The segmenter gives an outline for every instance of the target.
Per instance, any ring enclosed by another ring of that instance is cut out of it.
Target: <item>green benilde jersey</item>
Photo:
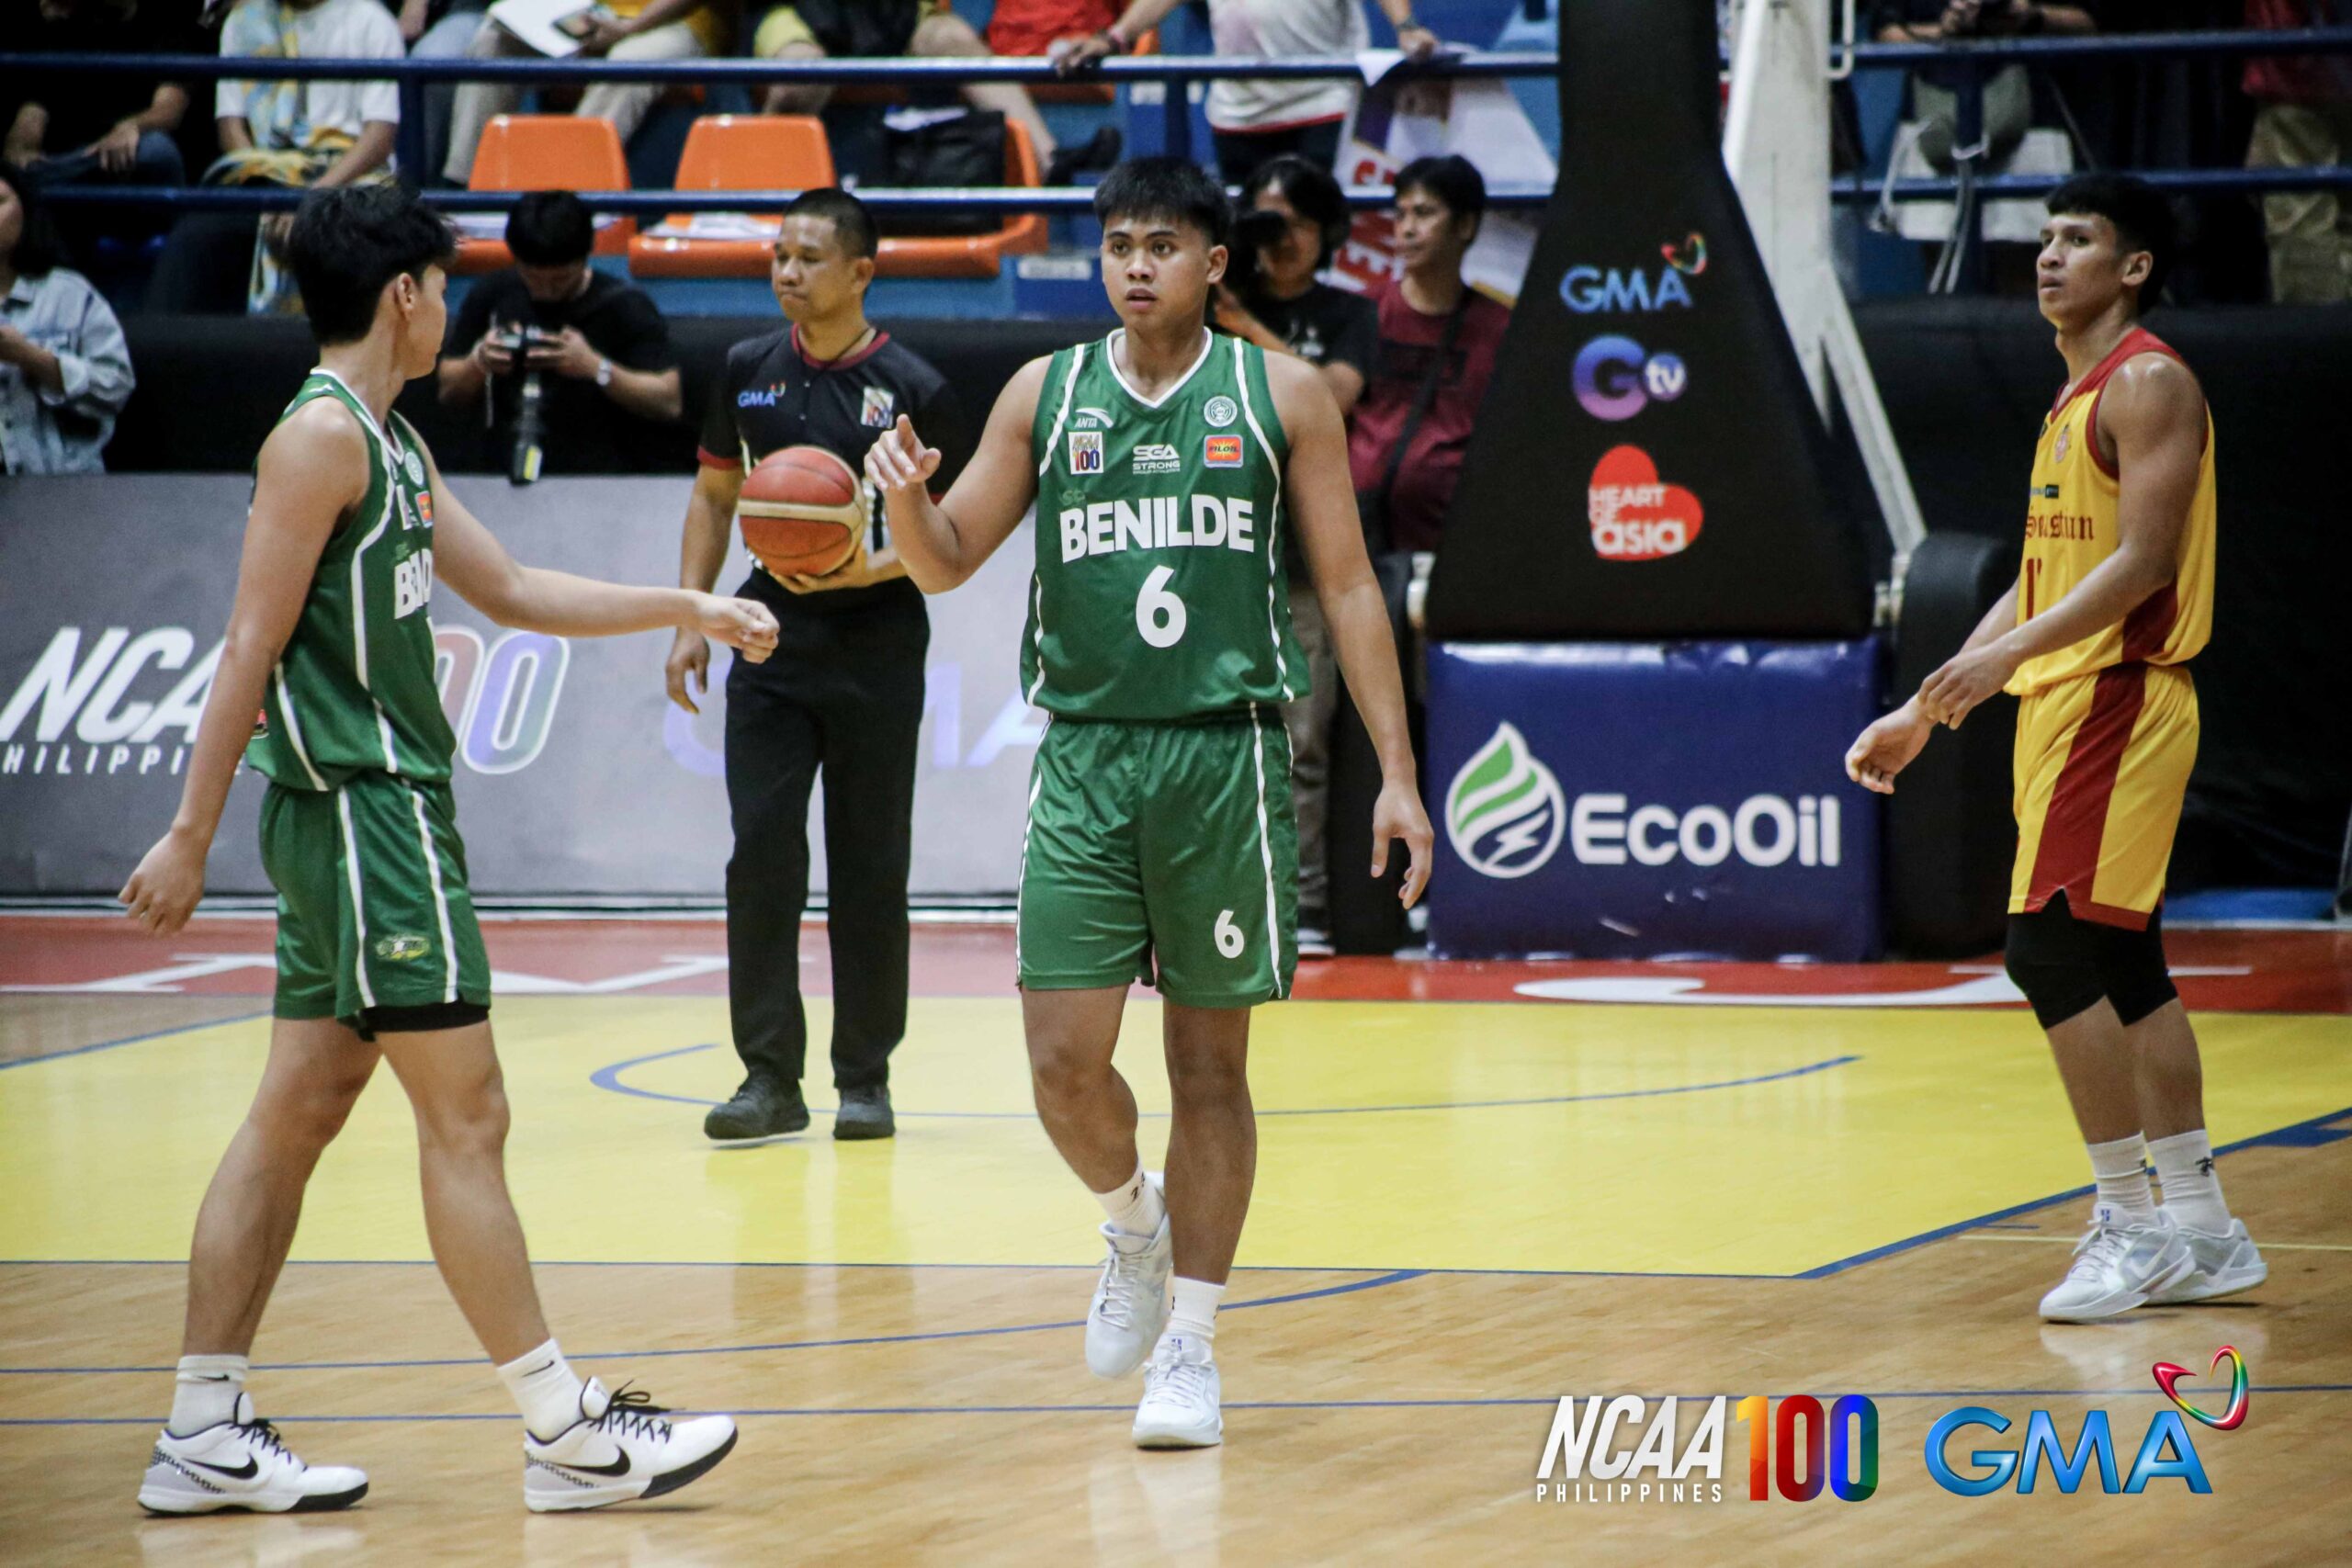
[[[392,414],[389,433],[340,378],[322,368],[311,371],[278,422],[319,398],[333,398],[346,406],[363,428],[370,463],[367,494],[325,545],[297,625],[267,682],[261,727],[248,747],[247,761],[276,783],[295,790],[329,791],[360,772],[382,773],[421,782],[447,782],[456,742],[436,687],[435,636],[429,611],[433,581],[433,515],[422,445],[405,422]]]
[[[1031,441],[1038,476],[1035,566],[1022,656],[1023,695],[1048,712],[1085,720],[1176,721],[1238,712],[1306,694],[1306,665],[1293,637],[1283,564],[1283,475],[1289,450],[1258,346],[1211,333],[1189,373],[1155,400],[1129,387],[1114,359],[1117,333],[1100,343],[1080,344],[1054,355],[1042,388]]]

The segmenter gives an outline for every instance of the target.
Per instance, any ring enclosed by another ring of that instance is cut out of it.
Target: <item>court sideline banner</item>
[[[112,894],[171,818],[228,615],[250,482],[243,476],[121,475],[0,480],[0,895]],[[662,675],[670,633],[577,641],[494,627],[443,586],[433,602],[445,705],[459,736],[456,794],[476,890],[486,897],[718,897],[731,840],[721,765],[726,653],[719,649],[699,719],[668,704]],[[1008,897],[1015,882],[1029,766],[1043,719],[1019,695],[1016,657],[1031,546],[1024,529],[968,586],[931,604],[933,633],[915,809],[912,886],[916,897]],[[636,583],[673,583],[687,481],[673,479],[552,479],[519,491],[496,479],[457,479],[456,490],[520,559]],[[241,772],[210,861],[209,889],[223,894],[266,893],[254,830],[263,780]],[[731,588],[748,569],[738,544],[720,583]],[[825,886],[820,832],[812,885]]]

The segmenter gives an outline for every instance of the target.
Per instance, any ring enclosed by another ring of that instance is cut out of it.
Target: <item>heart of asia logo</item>
[[[1589,516],[1594,550],[1607,560],[1651,560],[1681,553],[1699,536],[1704,510],[1695,494],[1684,487],[1661,482],[1654,458],[1643,448],[1629,444],[1616,446],[1602,455],[1592,474],[1589,490]]]

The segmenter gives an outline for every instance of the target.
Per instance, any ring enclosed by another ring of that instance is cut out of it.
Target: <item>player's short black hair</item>
[[[10,260],[15,272],[26,277],[42,277],[63,261],[62,246],[51,214],[36,186],[17,164],[0,160],[0,182],[11,187],[22,210],[21,229]]]
[[[384,286],[403,273],[421,280],[428,266],[447,266],[456,252],[455,236],[446,220],[403,186],[391,183],[314,189],[302,199],[285,245],[286,261],[296,280],[314,336],[322,345],[356,341],[368,335]]]
[[[567,190],[541,190],[525,194],[511,211],[504,231],[506,243],[517,263],[536,266],[563,266],[585,261],[591,253],[594,238],[594,220],[588,209],[574,193]]]
[[[1251,171],[1243,186],[1243,205],[1250,206],[1269,191],[1278,194],[1301,216],[1317,225],[1322,237],[1317,265],[1318,270],[1328,265],[1350,230],[1350,213],[1342,189],[1328,169],[1301,155],[1286,152],[1263,161]]]
[[[785,218],[798,216],[830,220],[846,254],[854,259],[876,257],[878,252],[878,229],[869,209],[857,197],[840,187],[823,187],[802,192],[784,211]]]
[[[1124,219],[1170,219],[1192,227],[1204,235],[1212,248],[1228,243],[1233,213],[1224,189],[1204,168],[1189,160],[1166,156],[1133,158],[1115,165],[1095,189],[1093,215],[1105,228]]]
[[[2144,251],[2152,256],[2151,269],[2137,293],[2136,307],[2143,310],[2156,302],[2175,255],[2175,222],[2171,206],[2163,194],[2146,181],[2131,175],[2110,173],[2092,173],[2073,176],[2058,187],[2046,200],[2047,210],[2053,216],[2095,216],[2106,218],[2115,229],[2123,254]]]
[[[1480,171],[1466,158],[1454,154],[1418,158],[1403,167],[1395,177],[1394,190],[1400,199],[1408,190],[1417,189],[1435,197],[1456,218],[1482,219],[1487,205],[1486,185]]]

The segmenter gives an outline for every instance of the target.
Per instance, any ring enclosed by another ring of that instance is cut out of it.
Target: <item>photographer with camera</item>
[[[1343,193],[1326,168],[1298,154],[1281,154],[1259,164],[1242,184],[1242,209],[1234,225],[1227,277],[1216,297],[1216,324],[1271,352],[1291,354],[1316,366],[1344,416],[1350,415],[1363,393],[1378,349],[1378,315],[1371,299],[1325,283],[1317,277],[1347,238],[1350,218]],[[1302,958],[1329,955],[1325,824],[1329,795],[1329,736],[1340,689],[1336,660],[1294,530],[1284,536],[1294,631],[1310,668],[1310,695],[1283,706],[1293,755],[1293,795],[1299,838],[1299,952]]]
[[[684,403],[682,383],[661,312],[642,291],[590,268],[594,227],[586,207],[570,191],[540,191],[524,196],[509,218],[504,236],[516,265],[477,280],[452,315],[448,344],[436,373],[439,397],[447,405],[483,403],[487,449],[476,466],[505,469],[516,483],[531,482],[544,472],[661,471]]]

